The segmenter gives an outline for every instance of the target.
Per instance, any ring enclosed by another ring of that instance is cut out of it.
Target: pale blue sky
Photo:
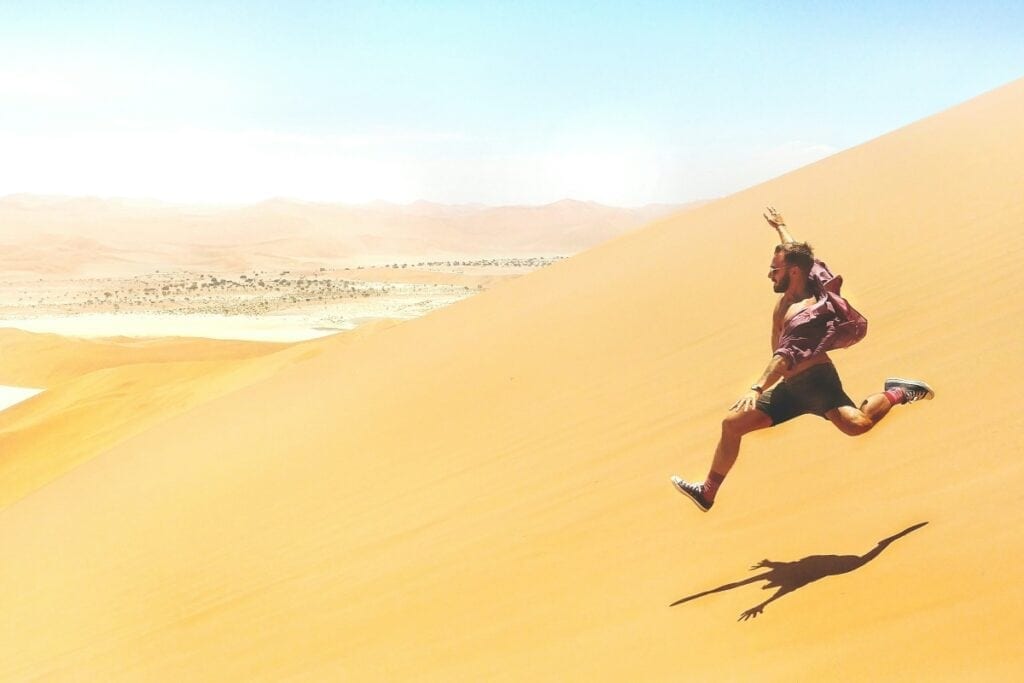
[[[1024,75],[1024,3],[936,3],[424,2],[47,3],[0,3],[0,195],[16,192],[142,196],[173,200],[238,202],[276,196],[357,202],[373,200],[508,203],[542,203],[568,196],[614,204],[682,201],[726,194],[879,135]]]

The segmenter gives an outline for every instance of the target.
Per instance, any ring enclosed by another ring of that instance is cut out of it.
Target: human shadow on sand
[[[877,557],[893,542],[928,524],[922,521],[894,535],[879,541],[876,546],[863,555],[813,555],[791,562],[777,562],[766,559],[752,566],[750,570],[767,569],[770,570],[752,577],[689,596],[676,601],[671,606],[679,605],[704,596],[729,590],[760,581],[767,581],[762,590],[778,588],[776,593],[763,602],[743,612],[737,620],[745,620],[754,618],[761,614],[767,605],[787,594],[825,577],[847,573],[858,569]]]

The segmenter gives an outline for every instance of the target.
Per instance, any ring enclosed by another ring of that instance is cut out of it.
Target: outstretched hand
[[[731,406],[730,410],[734,412],[745,412],[754,409],[760,395],[758,392],[751,390],[739,399]]]
[[[763,214],[763,216],[770,225],[777,230],[781,225],[785,225],[785,221],[781,214],[778,213],[774,207],[769,205]]]

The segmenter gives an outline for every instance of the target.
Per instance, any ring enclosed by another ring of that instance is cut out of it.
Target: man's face
[[[781,252],[775,254],[772,261],[768,275],[773,282],[773,288],[775,293],[783,293],[789,288],[790,282],[789,267],[785,264],[784,256]]]

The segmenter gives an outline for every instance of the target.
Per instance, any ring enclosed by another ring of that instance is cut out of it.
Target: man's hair
[[[775,246],[775,253],[783,253],[784,257],[784,262],[789,266],[797,266],[805,275],[809,273],[814,262],[814,256],[812,247],[806,243],[791,242]]]

